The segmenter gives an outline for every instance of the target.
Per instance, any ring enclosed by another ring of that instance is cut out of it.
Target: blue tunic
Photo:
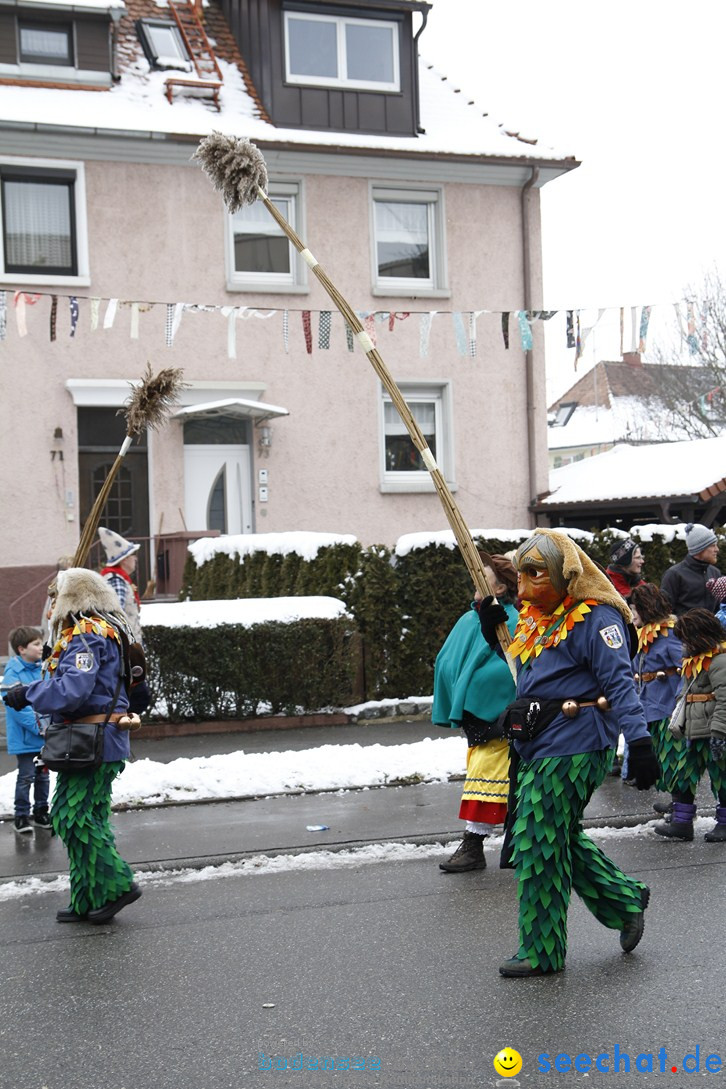
[[[637,682],[637,688],[647,721],[651,723],[669,717],[673,711],[681,681],[680,674],[674,673],[664,678]],[[636,673],[650,673],[681,666],[683,650],[681,642],[670,629],[656,636],[646,651],[640,651],[636,657]]]
[[[116,639],[91,632],[74,636],[60,655],[57,666],[49,681],[37,681],[28,687],[26,695],[34,710],[51,718],[52,724],[115,711],[125,711],[128,707],[128,698],[123,682],[114,706],[113,699],[122,665],[120,649]],[[119,730],[111,722],[104,729],[104,762],[124,760],[131,754],[128,731]]]
[[[544,649],[526,668],[518,667],[517,697],[565,700],[570,699],[593,700],[603,694],[610,701],[611,709],[604,713],[593,707],[582,708],[574,719],[560,713],[548,727],[531,742],[515,744],[523,760],[572,755],[616,747],[621,731],[628,742],[649,737],[645,716],[636,692],[627,631],[622,615],[612,606],[602,604],[593,606],[558,645]]]

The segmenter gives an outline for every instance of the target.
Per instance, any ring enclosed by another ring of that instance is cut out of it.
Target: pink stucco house
[[[260,204],[232,216],[191,157],[200,138],[216,130],[253,139],[266,157],[272,197],[361,317],[408,400],[470,525],[530,525],[532,499],[547,490],[547,435],[541,307],[540,188],[578,163],[507,130],[458,90],[454,73],[440,73],[425,62],[429,5],[423,0],[211,0],[195,5],[135,0],[15,0],[0,6],[0,353],[4,374],[1,505],[6,517],[0,555],[2,621],[29,619],[7,609],[75,547],[81,524],[119,444],[124,425],[116,413],[146,365],[183,367],[188,385],[177,417],[130,451],[103,521],[126,536],[145,540],[143,575],[157,577],[159,589],[174,590],[175,543],[204,532],[252,533],[312,529],[354,534],[364,543],[393,543],[400,534],[445,525],[437,495],[378,379],[324,291]]]

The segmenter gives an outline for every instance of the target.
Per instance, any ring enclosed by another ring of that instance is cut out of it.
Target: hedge
[[[354,624],[348,618],[305,619],[287,623],[268,622],[249,626],[223,624],[213,628],[144,626],[144,633],[152,706],[171,721],[241,719],[262,714],[299,714],[354,703],[360,659],[360,638]]]
[[[458,550],[434,543],[399,556],[382,544],[364,548],[358,543],[322,547],[315,558],[307,561],[295,553],[284,556],[258,552],[242,558],[220,553],[198,567],[190,554],[185,570],[182,597],[194,600],[263,596],[330,595],[344,601],[363,639],[363,699],[374,699],[432,693],[434,659],[454,623],[468,607],[474,593],[470,577]],[[311,701],[319,706],[344,705],[351,688],[348,678],[337,693],[321,678],[327,675],[315,656],[308,654],[307,663],[316,662],[312,672],[321,676],[319,690],[296,658],[297,636],[280,634],[271,660],[267,658],[274,636],[250,631],[234,637],[246,647],[241,660],[250,655],[249,675],[255,684],[247,691],[239,680],[233,700],[238,711],[267,699],[278,709]],[[166,651],[164,674],[160,679],[168,705],[212,703],[224,712],[232,699],[229,679],[221,686],[222,696],[197,698],[182,679],[187,668],[193,677],[206,677],[186,654],[180,659]],[[665,569],[686,556],[686,542],[654,534],[652,540],[641,541],[636,527],[630,535],[641,544],[645,555],[644,577],[658,584]],[[580,546],[605,567],[613,544],[623,533],[607,529],[587,535],[573,533]],[[296,680],[292,687],[284,688],[285,677],[274,681],[274,698],[261,695],[268,660],[287,663]],[[525,538],[523,531],[513,531],[511,538],[478,538],[477,545],[494,554],[516,549]],[[726,531],[715,529],[720,543],[718,566],[726,572]],[[170,698],[165,689],[173,677],[173,692],[186,692],[188,696]],[[197,632],[192,641],[199,647],[205,637]],[[225,677],[232,675],[230,665],[223,670]]]

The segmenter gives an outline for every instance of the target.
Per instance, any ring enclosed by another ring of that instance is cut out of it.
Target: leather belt
[[[605,696],[600,696],[595,700],[581,700],[571,699],[565,700],[562,704],[562,713],[569,718],[574,718],[578,714],[580,709],[584,707],[596,707],[603,712],[610,710],[610,706],[609,702]]]
[[[716,697],[713,693],[695,693],[686,695],[686,702],[688,703],[705,702],[714,701]]]
[[[92,715],[73,719],[72,721],[84,724],[101,723],[111,722],[115,725],[121,718],[126,716],[127,712],[118,712],[110,714],[108,717],[104,714]]]
[[[680,669],[676,666],[665,669],[652,672],[636,673],[633,678],[637,681],[642,681],[647,683],[654,680],[663,680],[665,677],[675,675],[680,673]]]

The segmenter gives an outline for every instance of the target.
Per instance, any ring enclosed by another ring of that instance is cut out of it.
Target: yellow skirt
[[[504,739],[496,739],[467,749],[467,773],[462,796],[459,818],[474,822],[494,824],[501,824],[506,816],[509,787],[509,743]]]

